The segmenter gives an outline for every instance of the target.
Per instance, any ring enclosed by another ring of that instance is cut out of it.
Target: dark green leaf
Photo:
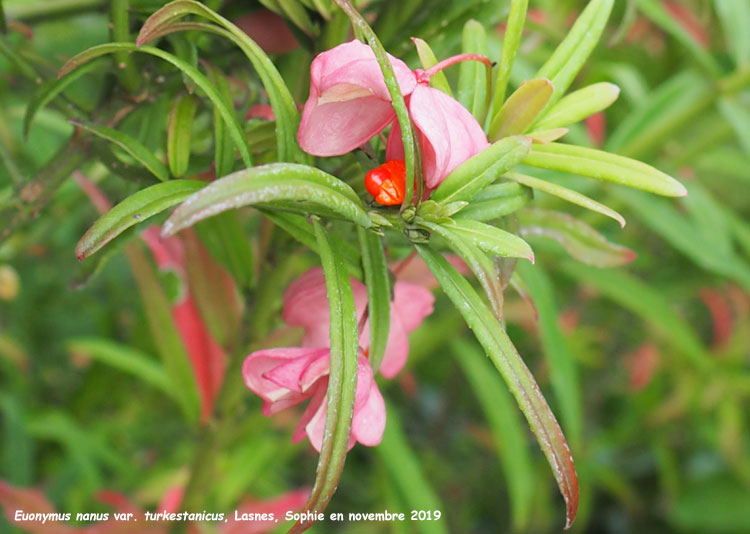
[[[257,205],[270,208],[274,207],[306,213],[318,213],[328,216],[334,216],[354,222],[365,228],[373,225],[355,193],[347,184],[328,174],[313,167],[298,164],[276,163],[241,170],[213,182],[180,206],[164,224],[164,235],[171,235],[204,219],[225,211],[245,206]]]
[[[76,255],[80,261],[96,252],[113,239],[127,229],[181,202],[205,186],[205,182],[190,180],[174,180],[151,186],[135,193],[118,204],[105,214],[89,229],[76,246]]]
[[[415,245],[420,255],[447,295],[462,315],[489,357],[502,376],[525,416],[552,469],[560,490],[566,502],[566,528],[572,524],[577,513],[579,494],[577,477],[570,452],[561,429],[531,374],[507,335],[490,311],[463,277],[439,254],[424,245]]]

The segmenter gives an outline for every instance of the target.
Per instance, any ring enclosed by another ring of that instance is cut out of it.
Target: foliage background
[[[622,88],[619,100],[606,112],[606,136],[599,140],[596,123],[571,129],[568,139],[642,159],[684,181],[691,195],[675,202],[576,179],[575,188],[596,194],[627,217],[625,230],[595,214],[574,213],[612,240],[638,252],[637,260],[623,267],[598,270],[570,259],[551,241],[532,239],[539,260],[529,278],[540,321],[526,302],[509,293],[506,302],[507,329],[559,415],[560,399],[572,397],[582,425],[577,436],[563,419],[581,479],[582,508],[574,530],[595,532],[750,531],[750,442],[748,400],[750,393],[750,177],[749,6],[741,0],[667,2],[618,0],[604,37],[574,86],[609,80]],[[158,354],[127,261],[118,253],[83,289],[72,289],[83,274],[72,250],[97,214],[73,180],[65,180],[39,215],[16,229],[0,246],[0,478],[17,486],[40,486],[61,511],[106,510],[92,496],[102,488],[121,490],[142,506],[153,508],[167,487],[184,482],[199,432],[170,398],[140,379],[91,358],[92,345]],[[529,434],[521,448],[505,441],[502,428],[519,417],[480,369],[472,373],[460,356],[477,349],[453,339],[469,337],[456,313],[441,296],[434,314],[412,338],[411,362],[399,381],[382,385],[389,402],[390,425],[400,420],[406,450],[354,448],[329,511],[404,510],[429,506],[443,510],[445,523],[420,527],[459,532],[495,532],[512,524],[508,490],[517,494],[516,529],[538,532],[557,531],[563,508],[548,467]],[[14,189],[48,167],[58,150],[69,145],[75,130],[61,111],[68,101],[87,113],[104,115],[129,104],[120,86],[130,74],[104,63],[65,90],[64,97],[40,112],[27,140],[22,135],[24,113],[39,79],[49,80],[64,61],[87,47],[111,40],[107,2],[3,1],[9,21],[21,21],[34,33],[31,39],[13,25],[0,41],[0,224],[9,225]],[[294,421],[261,418],[258,400],[247,392],[240,401],[244,416],[216,455],[218,469],[205,496],[206,510],[233,510],[243,495],[268,497],[310,483],[316,460],[308,444],[290,445],[289,430]],[[487,28],[490,58],[499,58],[505,1],[370,2],[375,28],[389,51],[418,66],[409,35],[427,39],[440,59],[458,51],[464,22],[475,18]],[[184,93],[182,76],[151,59],[135,58],[135,73],[148,73],[151,100],[123,120],[122,126],[163,156],[171,100]],[[530,76],[556,46],[585,2],[531,0],[532,16],[511,79],[514,87]],[[239,116],[264,99],[257,77],[241,54],[219,39],[192,36],[168,41],[175,53],[207,59],[231,77]],[[104,149],[98,146],[76,164],[116,201],[144,186],[131,172],[113,172],[100,162]],[[190,173],[205,171],[212,160],[210,107],[200,103],[192,128]],[[303,48],[274,58],[298,102],[305,100],[310,51]],[[278,232],[271,243],[277,253],[296,251],[277,283],[279,288],[317,260]],[[261,6],[251,2],[205,2],[232,18]],[[130,1],[133,31],[162,2]],[[249,211],[240,218],[253,249],[259,247],[258,218]],[[320,51],[330,33],[313,40],[290,22],[302,45]],[[422,473],[414,479],[400,476],[413,462]],[[557,207],[556,199],[537,194],[538,206]],[[560,380],[559,361],[570,362],[568,380]],[[379,532],[379,525],[356,525],[357,532]],[[0,518],[0,532],[12,531]],[[491,396],[481,403],[484,386]]]

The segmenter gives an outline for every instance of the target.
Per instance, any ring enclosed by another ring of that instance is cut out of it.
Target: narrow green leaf
[[[280,161],[306,161],[307,157],[301,151],[295,141],[299,118],[295,102],[284,81],[272,61],[248,35],[228,20],[201,3],[191,0],[177,0],[168,4],[153,14],[144,24],[136,41],[137,45],[142,45],[170,31],[169,27],[178,19],[188,15],[196,15],[207,19],[221,27],[203,24],[202,28],[227,38],[237,45],[251,62],[259,76],[267,93],[276,118],[278,153]],[[174,31],[181,31],[180,27],[176,26]],[[246,166],[252,165],[246,162]]]
[[[0,414],[2,414],[2,436],[0,440],[2,447],[0,455],[4,481],[18,484],[29,485],[33,483],[33,478],[35,450],[35,444],[27,428],[27,415],[23,396],[15,394],[12,390],[4,388],[4,391],[0,391]]]
[[[128,43],[111,43],[92,47],[67,61],[58,72],[58,78],[62,78],[83,65],[101,56],[121,51],[135,51],[152,55],[160,58],[170,63],[179,69],[202,89],[220,112],[241,155],[246,166],[253,166],[252,157],[241,127],[232,110],[227,108],[222,99],[205,76],[192,66],[173,55],[156,48],[144,46],[138,46]]]
[[[566,504],[566,528],[571,526],[577,513],[579,496],[578,481],[570,451],[561,429],[533,377],[507,335],[490,311],[473,290],[468,282],[438,253],[423,245],[415,245],[418,252],[440,284],[443,290],[463,317],[503,378],[525,416],[550,465]]]
[[[521,161],[529,152],[531,148],[531,139],[524,136],[513,136],[502,139],[463,163],[451,172],[431,195],[431,199],[444,205],[455,201],[469,201],[477,193],[500,177],[504,173],[511,169]]]
[[[609,267],[621,265],[631,262],[636,256],[635,252],[627,248],[609,241],[600,233],[582,221],[567,214],[558,212],[538,209],[526,209],[518,212],[518,219],[521,226],[521,234],[528,237],[535,236],[547,237],[556,241],[572,256],[582,262],[599,267]]]
[[[377,373],[384,354],[389,336],[390,322],[391,292],[390,275],[381,238],[375,234],[358,226],[357,230],[360,246],[363,269],[368,298],[368,316],[370,332],[369,357],[373,372]]]
[[[128,197],[99,218],[80,240],[76,247],[76,256],[80,261],[96,252],[113,239],[129,228],[181,202],[205,186],[205,182],[190,180],[174,180],[168,182],[157,184],[141,190]]]
[[[175,177],[181,177],[187,172],[190,159],[190,148],[193,118],[197,107],[197,99],[192,95],[188,94],[183,96],[176,101],[170,113],[167,131],[167,157],[171,174]]]
[[[668,33],[680,43],[687,48],[698,64],[710,74],[717,77],[721,75],[722,71],[718,64],[708,51],[701,44],[697,42],[689,32],[665,9],[661,3],[654,0],[636,0],[639,8],[640,12],[650,19]]]
[[[546,145],[534,145],[530,153],[523,159],[523,163],[530,166],[570,173],[608,181],[666,196],[685,196],[687,192],[683,185],[673,178],[642,162],[599,150],[566,144],[552,143]]]
[[[542,130],[563,127],[576,123],[595,113],[599,112],[609,107],[619,96],[620,88],[612,83],[600,82],[583,88],[568,94],[548,109],[540,119],[533,126],[533,130]]]
[[[605,27],[615,0],[591,0],[584,9],[565,38],[545,64],[540,69],[534,77],[550,79],[554,87],[554,94],[551,100],[552,104],[563,96],[597,44]]]
[[[566,201],[604,215],[613,219],[619,223],[621,227],[625,227],[625,220],[623,216],[614,210],[582,194],[554,183],[534,177],[514,172],[509,172],[504,175],[504,177],[524,185],[528,187],[557,197]]]
[[[471,240],[474,245],[487,252],[502,257],[514,257],[527,259],[533,263],[534,261],[534,255],[530,246],[521,238],[509,232],[478,221],[467,219],[456,219],[450,228],[456,232]]]
[[[354,222],[367,229],[372,223],[364,210],[358,197],[348,185],[334,177],[313,167],[287,163],[274,163],[242,170],[214,181],[197,194],[187,199],[164,224],[163,231],[165,235],[171,235],[204,219],[225,211],[245,206],[258,205],[270,208],[274,207],[299,211],[306,213],[320,213],[337,217]]]
[[[227,136],[227,129],[218,109],[214,108],[213,118],[214,120],[214,164],[216,177],[222,177],[232,172],[234,165],[235,152],[231,141]],[[207,68],[210,80],[215,87],[219,96],[224,102],[226,107],[231,109],[233,106],[232,98],[226,78],[219,69],[209,65]],[[254,143],[250,142],[248,135],[248,144],[254,148]]]
[[[421,466],[419,457],[409,445],[407,438],[402,428],[403,424],[394,405],[390,404],[386,405],[388,416],[382,442],[373,449],[385,467],[390,479],[399,490],[411,510],[428,510],[432,512],[439,511],[444,514],[446,509],[442,504]],[[444,516],[438,520],[420,521],[420,532],[427,534],[443,534],[447,532],[447,522]]]
[[[173,398],[177,398],[175,388],[163,367],[149,356],[131,347],[104,338],[88,337],[69,338],[65,343],[66,349],[69,353],[80,354],[129,374],[155,387]]]
[[[568,134],[569,130],[568,128],[553,128],[555,129],[543,130],[536,130],[527,134],[532,140],[533,143],[540,144],[548,144],[558,140]]]
[[[504,101],[510,75],[521,40],[528,4],[528,0],[510,0],[510,9],[507,22],[505,34],[502,45],[502,49],[495,82],[492,107],[492,120],[494,121],[496,115],[502,107]]]
[[[498,319],[502,318],[504,297],[502,285],[493,261],[469,239],[461,235],[451,227],[424,221],[419,225],[441,237],[452,250],[467,264],[482,287],[492,307],[493,312]]]
[[[71,119],[71,123],[88,131],[101,138],[111,142],[121,148],[153,174],[158,179],[163,182],[169,180],[169,173],[164,165],[152,152],[136,139],[128,135],[108,127],[97,125],[79,120]]]
[[[154,272],[153,268],[143,251],[137,244],[126,247],[126,254],[136,281],[150,332],[165,370],[169,377],[182,409],[187,419],[192,422],[197,422],[200,412],[200,403],[196,380],[192,370],[188,353],[173,320],[171,304]]]
[[[276,0],[281,9],[283,15],[290,20],[305,33],[312,36],[317,35],[319,32],[318,28],[312,21],[303,5],[297,0]]]
[[[512,182],[489,185],[474,196],[470,204],[456,213],[454,217],[458,219],[471,219],[484,222],[491,221],[510,214],[525,206],[533,197],[531,188]]]
[[[548,79],[540,78],[524,82],[508,99],[493,119],[489,129],[489,140],[494,141],[512,135],[522,134],[526,132],[546,106],[552,96],[554,89],[552,84]]]
[[[462,105],[472,113],[479,123],[483,124],[487,111],[490,95],[489,79],[490,71],[485,65],[475,61],[465,61],[460,64],[459,71],[457,99]],[[486,57],[488,55],[487,48],[487,36],[483,25],[474,20],[469,20],[464,26],[462,34],[462,53],[469,54],[478,54]]]
[[[572,262],[563,262],[560,266],[563,272],[580,283],[592,286],[604,295],[642,318],[664,339],[677,349],[681,351],[698,367],[705,370],[713,365],[711,358],[692,328],[673,310],[669,301],[656,289],[628,274],[614,269],[600,269]]]
[[[418,38],[412,38],[417,50],[418,55],[423,69],[426,70],[438,63],[438,61],[432,50],[429,46],[426,41]],[[430,78],[430,86],[442,91],[452,97],[453,95],[451,88],[445,75],[442,71],[439,71]]]
[[[417,182],[419,155],[411,120],[402,94],[391,63],[384,48],[377,36],[367,22],[353,6],[349,0],[333,0],[337,5],[344,11],[351,21],[355,31],[362,32],[373,51],[381,69],[398,122],[401,132],[404,149],[406,168],[406,186],[404,198],[402,204],[402,209],[408,207],[412,202],[412,196],[416,188],[417,197],[420,197],[422,192],[422,181]]]
[[[330,325],[330,370],[327,394],[327,409],[324,436],[317,468],[314,486],[305,508],[306,511],[323,512],[336,489],[345,462],[350,434],[357,380],[358,358],[357,320],[352,289],[348,275],[342,267],[342,262],[333,242],[328,239],[327,233],[318,221],[313,221],[325,278],[331,320]],[[302,532],[315,522],[309,519],[295,523],[289,533]]]
[[[584,418],[580,382],[575,358],[558,325],[559,311],[555,301],[554,289],[549,278],[540,266],[520,262],[517,266],[517,272],[534,303],[538,316],[539,335],[549,368],[549,379],[560,409],[562,425],[574,449],[581,445],[583,437]]]
[[[534,498],[536,475],[532,459],[528,449],[526,434],[512,399],[498,375],[493,370],[486,357],[474,344],[462,339],[458,339],[452,343],[453,354],[469,382],[472,392],[477,398],[487,419],[502,468],[511,503],[513,532],[528,532]]]

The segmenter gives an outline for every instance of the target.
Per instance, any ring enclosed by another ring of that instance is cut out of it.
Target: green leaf
[[[681,44],[686,47],[698,64],[713,76],[717,77],[721,75],[722,71],[720,67],[708,51],[701,44],[697,42],[689,32],[665,9],[661,3],[654,0],[636,0],[640,11],[642,13],[663,29]]]
[[[570,452],[561,429],[540,391],[539,387],[507,335],[493,315],[464,278],[438,253],[423,245],[415,245],[418,252],[440,284],[443,290],[463,317],[503,378],[525,416],[535,436],[551,467],[559,488],[566,502],[566,528],[572,524],[577,513],[579,494],[577,477]]]
[[[574,449],[582,443],[584,421],[580,382],[575,358],[558,325],[559,311],[555,302],[554,288],[547,274],[538,266],[521,262],[517,266],[517,272],[534,303],[538,316],[538,332],[549,368],[549,379],[560,409],[562,425]]]
[[[268,208],[277,208],[333,216],[354,222],[365,228],[373,226],[354,191],[345,183],[330,175],[313,167],[287,163],[274,163],[242,170],[216,180],[178,207],[165,223],[163,229],[164,235],[171,235],[204,219],[225,211],[245,206],[259,205]]]
[[[582,262],[599,267],[609,267],[621,265],[633,261],[636,256],[635,252],[627,248],[609,241],[600,233],[582,221],[564,213],[537,209],[526,209],[519,212],[517,216],[521,227],[521,234],[526,237],[539,236],[550,238],[561,244],[570,255]]]
[[[1,462],[3,476],[6,481],[18,484],[29,485],[33,483],[33,477],[35,449],[34,442],[27,429],[27,416],[23,398],[4,388],[4,391],[0,392],[0,412],[3,416],[1,427],[3,431],[0,440],[2,445]]]
[[[423,221],[420,225],[441,237],[452,250],[467,264],[482,287],[492,307],[493,312],[498,319],[502,318],[504,297],[502,285],[493,261],[469,239],[456,232],[452,227]]]
[[[181,177],[187,172],[190,159],[191,138],[193,118],[197,107],[197,99],[192,95],[187,94],[178,99],[170,112],[167,130],[167,157],[171,174],[175,177]]]
[[[390,323],[391,292],[390,275],[381,238],[375,234],[358,226],[357,230],[360,246],[365,285],[367,289],[368,301],[368,316],[370,332],[369,359],[374,373],[377,373],[385,351],[389,335]]]
[[[182,409],[187,419],[192,422],[197,422],[200,412],[200,403],[196,380],[191,367],[189,356],[172,317],[172,306],[142,249],[134,244],[126,248],[126,254],[136,281],[151,335],[153,339],[164,368],[169,377]]]
[[[392,65],[382,44],[367,22],[353,6],[349,0],[333,0],[337,5],[344,11],[351,21],[354,29],[364,35],[374,54],[383,74],[385,83],[388,90],[401,132],[404,149],[404,154],[406,166],[406,186],[402,208],[408,207],[412,202],[412,196],[416,186],[416,193],[419,198],[422,192],[422,181],[417,182],[419,155],[411,120]]]
[[[205,186],[205,182],[190,180],[173,180],[168,182],[157,184],[141,190],[128,197],[103,215],[81,238],[76,247],[76,256],[80,260],[90,256],[123,232],[136,224],[143,222],[150,217],[181,202]]]
[[[705,370],[710,368],[713,364],[711,357],[701,343],[692,327],[676,314],[668,300],[656,289],[628,274],[612,269],[600,269],[573,262],[563,262],[560,266],[565,274],[581,283],[594,287],[605,296],[636,314],[655,330],[657,334],[686,356],[699,368]]]
[[[180,31],[189,27],[176,25],[173,21],[188,15],[197,15],[221,26],[201,25],[202,29],[213,32],[230,40],[238,46],[250,61],[261,79],[276,117],[278,152],[280,161],[306,161],[307,157],[301,151],[296,142],[296,136],[299,118],[295,102],[284,81],[272,61],[248,35],[228,20],[201,3],[191,0],[177,0],[168,4],[153,14],[144,24],[136,41],[139,46],[172,31]],[[245,162],[246,166],[252,165]]]
[[[222,177],[232,172],[234,165],[235,153],[231,140],[227,138],[227,130],[220,113],[215,107],[213,116],[214,122],[214,159],[215,173],[216,177]],[[220,70],[208,64],[207,68],[210,80],[216,88],[218,94],[228,108],[233,108],[233,102],[228,83],[226,78]],[[254,147],[254,143],[249,142],[250,147]]]
[[[336,489],[345,462],[350,434],[357,380],[358,360],[357,318],[352,290],[348,275],[342,267],[342,262],[333,242],[328,239],[328,235],[319,222],[313,221],[322,265],[325,276],[330,315],[330,369],[327,393],[327,409],[324,436],[319,458],[314,486],[304,511],[323,512]],[[315,522],[308,520],[296,522],[290,533],[301,532]]]
[[[741,2],[722,0],[713,0],[714,8],[717,14],[723,30],[723,35],[727,42],[728,47],[735,62],[738,68],[750,66],[750,33],[747,32],[747,28],[750,28],[750,5],[746,2]]]
[[[493,119],[489,129],[489,140],[494,141],[512,135],[522,134],[526,132],[546,106],[552,96],[554,89],[552,84],[548,79],[540,78],[524,82],[508,99]]]
[[[683,185],[668,175],[644,163],[628,158],[599,150],[566,144],[551,143],[547,145],[534,145],[530,153],[523,159],[523,163],[530,166],[570,173],[612,182],[666,196],[685,196],[687,192]]]
[[[215,107],[219,110],[242,157],[245,165],[252,166],[252,156],[240,124],[232,110],[227,107],[220,96],[205,76],[189,64],[173,55],[156,48],[144,46],[138,46],[128,43],[110,43],[92,47],[67,61],[58,72],[58,78],[62,78],[83,65],[101,56],[122,51],[134,51],[149,54],[160,58],[170,63],[176,67],[204,91]]]
[[[552,55],[536,74],[534,78],[549,78],[554,86],[554,94],[551,100],[552,104],[563,96],[597,44],[605,27],[615,0],[590,0],[565,38]]]
[[[137,140],[128,135],[113,129],[107,127],[72,119],[71,123],[88,131],[101,138],[111,142],[121,148],[153,174],[158,179],[163,182],[169,180],[169,174],[166,168],[161,161],[142,144]]]
[[[474,245],[487,252],[498,256],[524,258],[534,263],[534,255],[530,246],[521,238],[509,232],[478,221],[467,219],[456,219],[450,227],[454,231],[471,240]]]
[[[70,339],[65,342],[66,350],[70,353],[80,354],[95,361],[103,363],[126,373],[130,374],[167,394],[171,397],[177,398],[175,387],[163,367],[147,355],[133,348],[104,338],[88,337],[79,337]]]
[[[455,219],[471,219],[484,222],[494,220],[512,213],[525,206],[533,197],[531,188],[512,182],[489,185],[474,196],[472,202],[455,214]]]
[[[98,65],[94,63],[84,66],[62,79],[51,79],[44,82],[36,91],[29,102],[24,115],[23,130],[23,137],[27,139],[34,119],[37,113],[71,84],[86,74],[95,69]]]
[[[402,428],[403,424],[394,405],[386,404],[388,416],[382,441],[374,450],[385,467],[390,479],[399,490],[411,510],[424,510],[445,512],[446,508],[442,504],[421,466],[419,457],[409,445],[407,438]],[[420,521],[420,532],[427,534],[442,534],[448,532],[446,519],[441,516],[441,520]]]
[[[511,136],[496,142],[460,165],[449,174],[432,194],[431,199],[444,205],[455,201],[470,201],[473,196],[520,162],[529,152],[531,148],[531,139],[524,136]]]
[[[486,417],[504,474],[504,478],[507,485],[511,503],[513,532],[528,532],[531,518],[536,478],[533,462],[528,449],[526,433],[513,402],[501,380],[487,361],[486,357],[474,344],[462,339],[458,339],[452,343],[453,354],[470,384],[472,392],[477,398]]]
[[[576,123],[593,114],[608,108],[619,96],[620,88],[612,83],[600,82],[583,88],[568,94],[548,109],[540,119],[533,126],[533,130],[542,130],[563,127]]]
[[[534,177],[514,172],[508,172],[503,177],[524,185],[528,187],[557,197],[566,201],[604,215],[613,219],[619,223],[621,227],[625,227],[625,220],[623,216],[614,210],[582,194],[554,183]]]
[[[472,113],[479,123],[483,124],[487,111],[490,95],[489,79],[490,71],[486,66],[476,61],[465,61],[460,64],[459,71],[457,99],[462,105]],[[462,54],[478,54],[487,57],[487,39],[484,26],[475,20],[469,20],[464,26],[462,34]]]
[[[493,122],[504,101],[510,75],[521,40],[528,4],[528,0],[510,0],[509,12],[504,39],[503,39],[501,55],[498,67],[493,97],[492,108],[492,118]]]
[[[438,61],[432,50],[429,46],[426,41],[418,38],[412,38],[417,50],[418,55],[423,69],[426,70],[438,63]],[[453,97],[453,95],[451,88],[445,75],[441,70],[430,77],[430,86],[435,88]]]

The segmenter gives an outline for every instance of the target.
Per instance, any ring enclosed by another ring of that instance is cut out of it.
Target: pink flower
[[[288,325],[304,327],[303,347],[327,347],[329,342],[329,312],[324,277],[322,268],[316,267],[310,269],[290,284],[284,294],[283,318]],[[408,334],[417,328],[421,323],[433,310],[434,297],[431,292],[423,287],[406,282],[397,281],[394,286],[389,336],[385,352],[379,372],[386,378],[393,378],[404,366],[408,353]],[[355,279],[351,280],[358,320],[363,317],[367,308],[367,291],[365,285]],[[360,336],[360,345],[366,352],[369,345],[369,324],[365,323]]]
[[[327,391],[330,360],[329,339],[330,318],[323,272],[320,266],[309,270],[293,282],[285,291],[283,317],[287,324],[305,328],[303,347],[267,349],[251,353],[243,364],[243,374],[247,387],[263,399],[263,414],[269,416],[295,405],[310,400],[292,436],[294,442],[300,441],[306,434],[318,452],[322,445],[327,405]],[[391,310],[390,333],[380,370],[385,378],[392,378],[403,368],[408,354],[408,333],[416,329],[425,317],[432,312],[434,297],[427,289],[405,282],[396,282]],[[360,350],[354,410],[349,448],[358,442],[368,446],[375,446],[381,441],[386,418],[384,401],[375,381],[368,357],[369,329],[365,321],[360,338]],[[362,319],[367,308],[367,290],[360,281],[351,280],[358,321]]]
[[[405,159],[400,130],[380,68],[370,47],[358,41],[354,40],[317,55],[311,66],[311,84],[309,97],[304,107],[298,135],[299,145],[308,153],[319,156],[333,156],[345,154],[364,144],[392,123],[385,159]],[[458,56],[440,63],[427,71],[420,70],[412,71],[399,59],[389,56],[416,130],[417,138],[421,150],[425,185],[432,190],[457,166],[490,145],[482,129],[474,117],[453,98],[429,86],[430,76],[449,65],[465,59],[478,59],[478,56]]]
[[[320,452],[322,446],[327,408],[327,392],[330,357],[330,351],[326,348],[316,349],[297,347],[261,350],[250,354],[243,364],[243,375],[247,386],[263,399],[263,414],[268,416],[309,399],[309,403],[292,435],[293,442],[300,442],[306,434],[314,448]],[[360,353],[349,450],[358,441],[364,445],[375,446],[381,441],[385,425],[385,405],[376,383],[368,359]]]

